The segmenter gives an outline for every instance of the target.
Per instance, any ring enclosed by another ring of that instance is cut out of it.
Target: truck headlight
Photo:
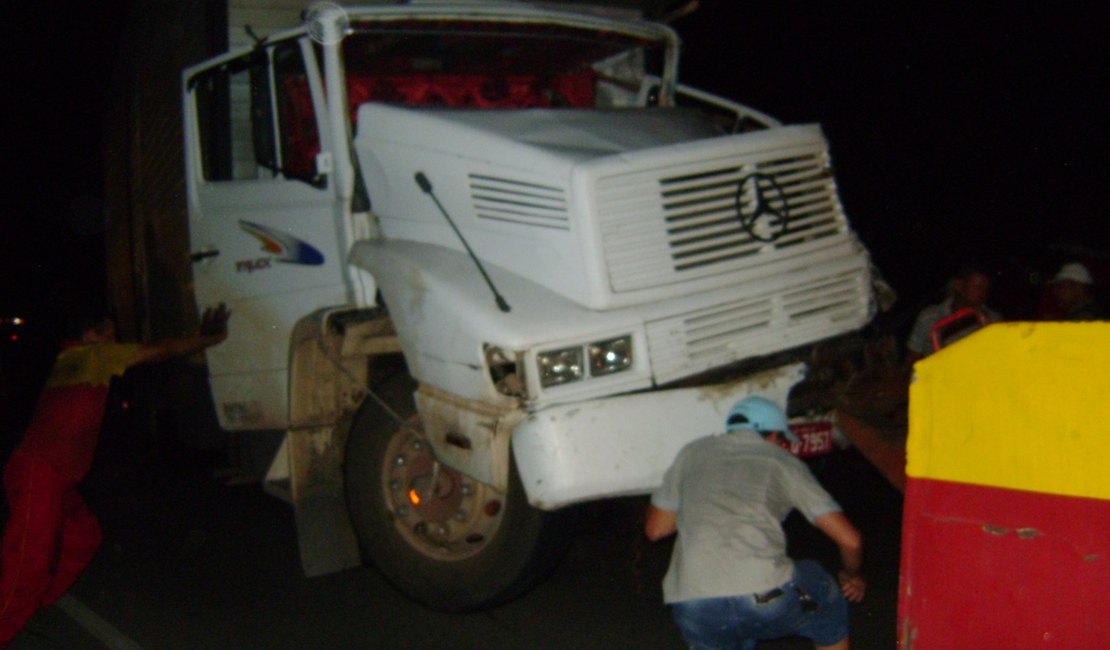
[[[601,377],[629,369],[633,364],[632,335],[624,336],[592,342],[582,346],[576,346],[541,352],[536,355],[540,383],[544,388],[581,380],[590,377]]]
[[[588,346],[589,370],[591,376],[604,376],[630,368],[633,360],[631,335],[620,337],[592,343]]]
[[[579,347],[570,347],[538,353],[536,358],[539,372],[540,383],[544,388],[580,380],[585,377],[585,369],[583,361],[583,349]]]

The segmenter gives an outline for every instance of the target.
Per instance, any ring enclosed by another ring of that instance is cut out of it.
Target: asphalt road
[[[89,568],[65,599],[37,614],[11,647],[21,650],[144,649],[253,649],[470,648],[497,649],[682,648],[682,643],[661,601],[660,582],[669,558],[670,543],[649,544],[639,532],[645,499],[616,500],[583,508],[571,547],[551,578],[518,600],[487,612],[450,616],[425,609],[395,592],[373,568],[356,569],[310,580],[301,574],[291,510],[286,504],[263,493],[258,484],[231,484],[220,476],[221,455],[146,442],[122,444],[108,432],[84,490],[105,531],[105,543]],[[866,535],[868,553],[866,569],[872,585],[866,602],[853,608],[852,639],[854,648],[894,648],[900,514],[900,497],[856,453],[848,451],[831,458],[818,473]],[[835,567],[835,548],[799,518],[788,519],[792,555],[816,557]],[[809,647],[796,639],[763,644],[764,648],[788,649]]]

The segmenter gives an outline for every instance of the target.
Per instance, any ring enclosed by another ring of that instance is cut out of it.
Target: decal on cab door
[[[272,258],[266,259],[266,264],[259,264],[260,260],[251,260],[247,268],[240,268],[237,262],[237,269],[252,271],[269,267],[269,259],[279,262],[304,265],[322,265],[324,261],[324,256],[319,250],[308,243],[290,234],[247,221],[239,220],[239,225],[241,229],[259,240],[264,251],[273,254]]]

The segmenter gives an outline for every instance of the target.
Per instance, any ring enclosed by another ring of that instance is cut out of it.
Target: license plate
[[[791,431],[798,437],[799,442],[790,444],[790,452],[801,458],[809,458],[826,455],[833,451],[833,423],[829,421],[808,421],[789,424]]]

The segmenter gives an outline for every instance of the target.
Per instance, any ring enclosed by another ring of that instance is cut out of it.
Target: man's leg
[[[102,532],[97,518],[88,507],[74,486],[65,493],[62,502],[63,517],[61,542],[53,578],[43,595],[41,605],[46,606],[52,604],[66,592],[82,573],[94,556],[102,541]]]
[[[676,602],[671,604],[673,618],[689,648],[693,650],[755,650],[757,646],[755,638],[749,637],[743,628],[731,598],[709,598]]]
[[[830,575],[816,562],[809,560],[795,561],[794,582],[810,599],[810,609],[804,613],[798,633],[813,640],[818,649],[847,650],[849,646],[848,622],[849,616],[848,604],[843,595],[837,580]]]
[[[44,592],[51,579],[51,570],[57,547],[57,537],[62,515],[61,501],[64,488],[61,480],[50,467],[26,458],[16,451],[5,470],[4,481],[10,512],[0,549],[0,647],[6,646],[38,609]]]

